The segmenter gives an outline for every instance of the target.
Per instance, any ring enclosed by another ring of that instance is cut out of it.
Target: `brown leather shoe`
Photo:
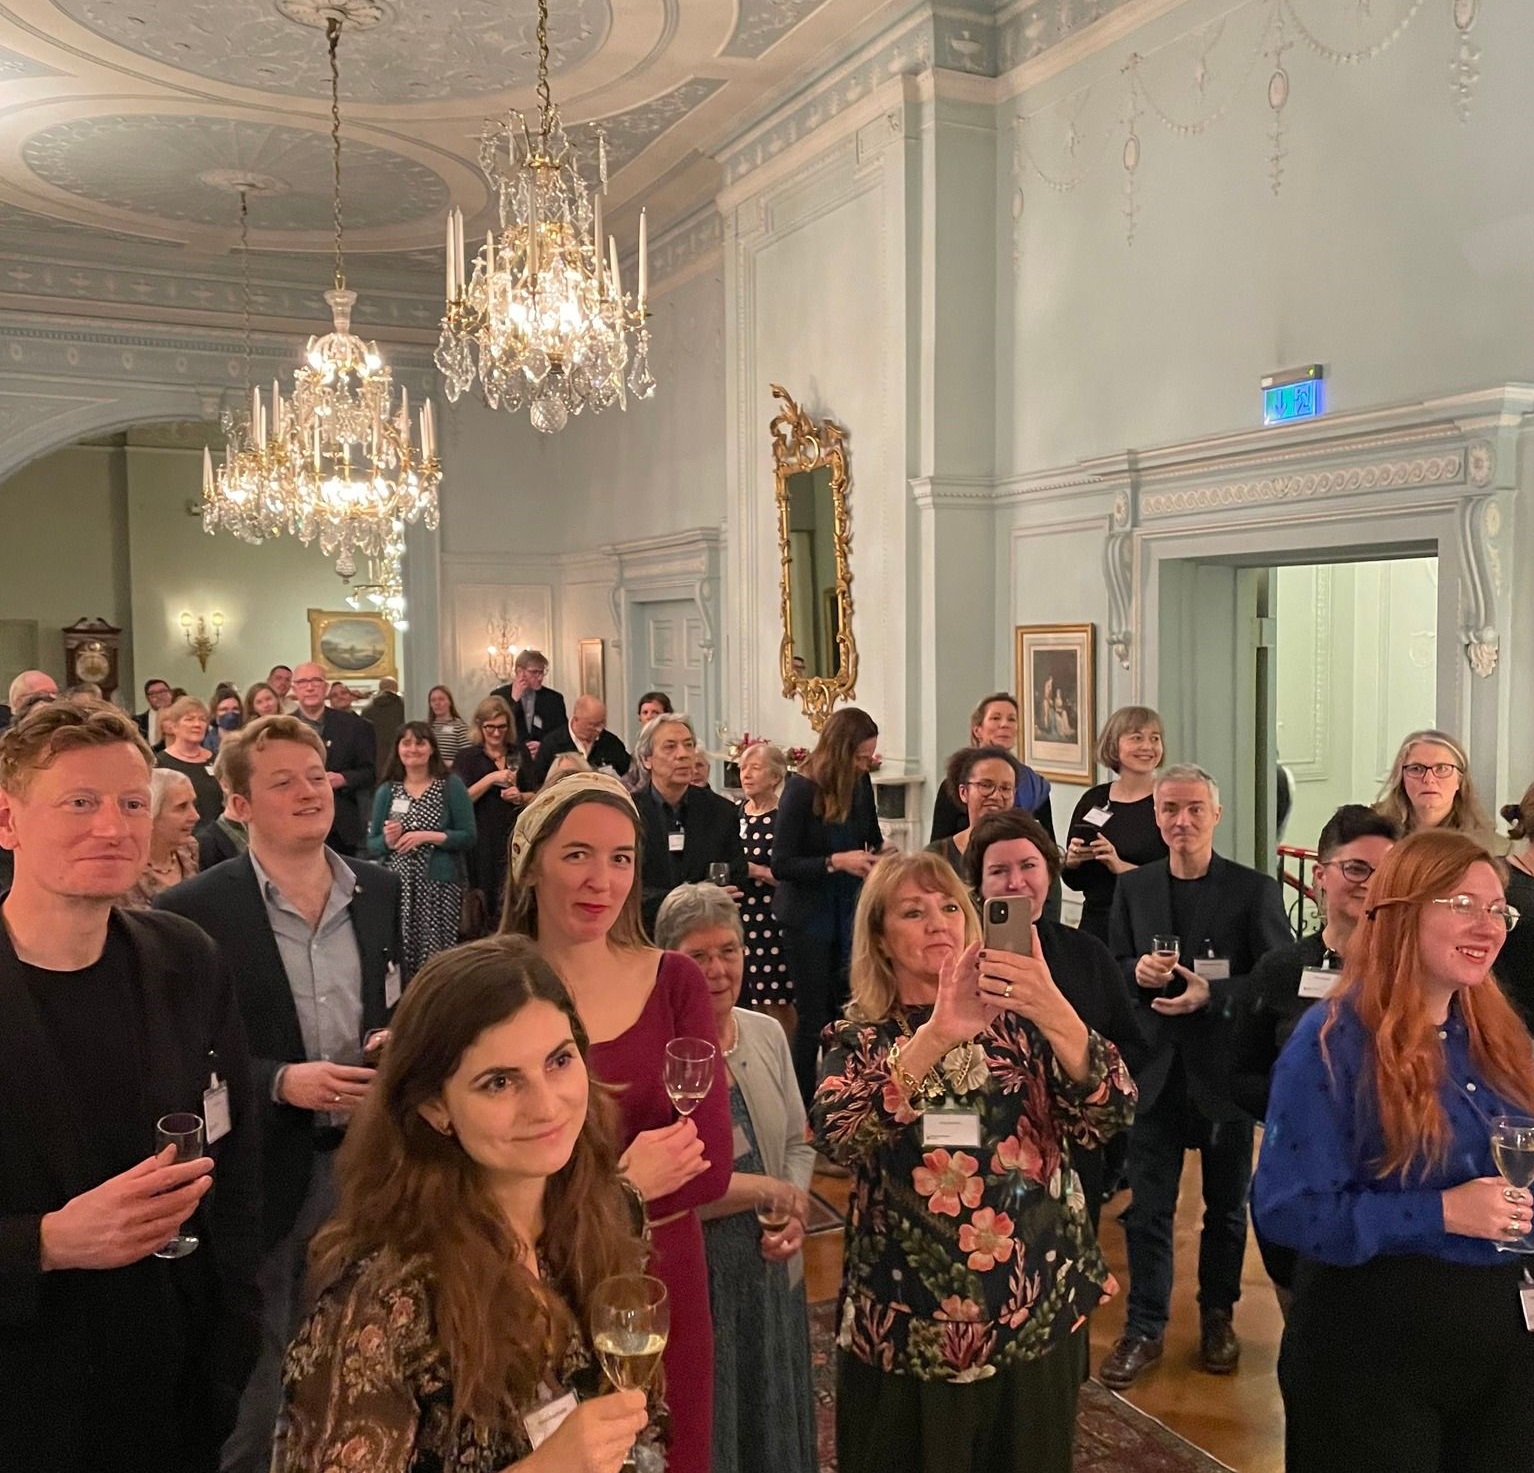
[[[1230,1311],[1211,1311],[1203,1312],[1201,1319],[1200,1363],[1206,1372],[1217,1375],[1231,1374],[1237,1367],[1241,1351],[1240,1342],[1234,1331]]]
[[[1164,1346],[1161,1337],[1155,1339],[1126,1335],[1118,1340],[1100,1366],[1098,1378],[1103,1385],[1114,1390],[1123,1390],[1132,1385],[1145,1369],[1161,1358]]]

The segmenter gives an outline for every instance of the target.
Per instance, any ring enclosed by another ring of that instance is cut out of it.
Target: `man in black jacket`
[[[382,758],[377,765],[386,767],[388,754],[392,753],[400,729],[406,718],[405,704],[398,693],[398,682],[391,677],[383,677],[379,682],[377,692],[360,713],[373,729],[375,740],[375,750]]]
[[[331,787],[335,790],[334,819],[328,842],[340,853],[349,855],[363,852],[375,785],[376,741],[373,729],[363,718],[350,711],[335,710],[325,705],[329,685],[319,664],[305,662],[294,671],[293,688],[299,704],[294,714],[318,732],[325,748],[325,765]]]
[[[399,880],[382,867],[337,855],[326,846],[335,800],[318,735],[298,717],[270,716],[249,725],[222,765],[231,817],[247,825],[250,851],[157,896],[156,906],[192,918],[214,939],[234,976],[263,1114],[264,1258],[259,1279],[264,1301],[262,1354],[242,1401],[238,1425],[224,1452],[223,1473],[266,1473],[281,1402],[280,1369],[283,1352],[299,1326],[308,1245],[337,1203],[331,1163],[351,1114],[368,1094],[375,1058],[403,984],[399,927]]]
[[[1100,1380],[1117,1390],[1128,1386],[1161,1355],[1173,1281],[1173,1227],[1185,1150],[1200,1149],[1205,1212],[1199,1259],[1202,1365],[1216,1375],[1235,1370],[1241,1348],[1232,1324],[1247,1236],[1247,1198],[1253,1150],[1253,1123],[1230,1097],[1234,1001],[1261,955],[1291,942],[1279,887],[1273,878],[1213,854],[1213,835],[1221,813],[1216,782],[1200,767],[1185,765],[1165,768],[1154,786],[1155,815],[1170,856],[1119,876],[1110,923],[1110,946],[1137,995],[1149,1047],[1135,1075],[1140,1094],[1127,1165],[1134,1199],[1125,1225],[1131,1278],[1125,1331],[1099,1369]],[[1176,938],[1177,953],[1156,951],[1157,938]]]
[[[606,706],[596,697],[583,695],[576,698],[568,726],[543,741],[533,765],[532,789],[540,788],[555,757],[564,752],[576,752],[586,760],[594,771],[608,770],[621,779],[631,766],[630,754],[616,734],[606,729]]]
[[[10,1473],[84,1473],[108,1467],[213,1473],[258,1347],[259,1130],[245,1034],[228,972],[207,936],[176,916],[115,910],[112,902],[139,877],[149,849],[151,756],[130,715],[63,699],[0,741],[0,843],[17,861],[0,928],[0,1465]],[[178,1162],[155,1146],[156,1121],[183,1111],[204,1118],[206,1145],[194,1160]],[[198,1239],[195,1250],[174,1260],[154,1255],[182,1233]]]
[[[513,712],[516,742],[527,748],[530,756],[536,759],[542,743],[567,725],[566,703],[560,691],[544,686],[548,665],[546,657],[537,649],[525,649],[516,656],[512,681],[491,691],[490,695],[502,697]]]
[[[698,743],[689,716],[677,713],[658,716],[646,724],[637,740],[634,756],[649,778],[634,796],[642,824],[643,915],[647,931],[653,933],[656,916],[666,895],[681,884],[708,881],[714,864],[728,867],[728,890],[738,902],[748,872],[740,835],[740,810],[732,802],[706,787],[692,785]]]

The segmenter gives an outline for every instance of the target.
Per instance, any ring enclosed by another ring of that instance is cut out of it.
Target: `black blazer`
[[[314,1113],[272,1099],[272,1081],[280,1065],[307,1060],[297,1011],[250,856],[246,854],[160,893],[153,905],[193,919],[214,939],[232,972],[252,1056],[254,1079],[263,1119],[264,1245],[270,1248],[291,1229],[307,1189],[313,1160]],[[391,965],[403,966],[404,957],[399,928],[400,882],[395,874],[369,862],[345,858],[358,880],[350,908],[362,965],[363,1013],[358,1045],[369,1031],[387,1026],[390,1011],[385,1004],[386,974]]]
[[[219,818],[200,826],[195,832],[199,857],[198,872],[204,872],[229,859],[237,858],[246,851],[238,844]]]
[[[501,697],[512,710],[516,741],[523,743],[530,741],[543,742],[568,724],[565,700],[560,692],[546,686],[539,689],[535,694],[533,721],[530,728],[521,702],[513,699],[510,683],[493,689],[491,695]]]
[[[844,874],[827,872],[826,859],[831,853],[869,847],[879,850],[883,845],[872,782],[865,773],[856,782],[845,830],[850,830],[851,842],[834,839],[831,825],[814,813],[814,801],[819,789],[810,779],[795,773],[788,778],[780,797],[774,829],[770,868],[778,882],[772,900],[772,914],[782,924],[801,927],[830,920],[839,888],[851,887],[853,898],[862,882]]]
[[[619,737],[610,730],[604,729],[592,746],[587,760],[594,770],[609,766],[620,778],[628,772],[631,764],[631,756]],[[541,741],[532,769],[531,790],[541,788],[555,757],[560,754],[579,751],[567,725]]]
[[[643,888],[643,912],[646,929],[653,935],[655,919],[663,900],[677,885],[707,881],[711,863],[729,864],[731,885],[742,887],[748,878],[747,864],[740,838],[740,810],[729,800],[707,788],[688,787],[680,803],[685,846],[677,856],[669,851],[669,826],[648,783],[633,796],[641,819],[642,837],[641,877]]]
[[[1270,951],[1259,960],[1248,980],[1244,994],[1236,999],[1233,1043],[1232,1096],[1237,1104],[1256,1119],[1266,1117],[1272,1072],[1284,1045],[1305,1013],[1319,1000],[1299,997],[1299,987],[1304,969],[1322,966],[1329,954],[1320,933],[1315,933],[1296,943]],[[1340,971],[1338,959],[1332,958],[1331,965]]]
[[[76,1115],[75,1092],[88,1086],[49,1040],[4,925],[0,925],[0,1464],[10,1473],[80,1473],[105,1466],[213,1472],[259,1346],[260,1176],[258,1119],[246,1038],[229,973],[206,936],[179,917],[114,910],[110,925],[132,945],[142,1034],[121,1044],[142,1049],[145,1155],[150,1153],[154,1120],[177,1110],[200,1113],[213,1068],[229,1086],[232,1130],[210,1146],[214,1185],[188,1226],[202,1240],[197,1252],[174,1262],[149,1258],[117,1270],[41,1272],[40,1219],[107,1178]],[[103,1328],[116,1354],[102,1354]]]
[[[1110,946],[1134,995],[1148,1043],[1148,1054],[1136,1076],[1140,1091],[1139,1111],[1148,1111],[1156,1102],[1176,1059],[1181,1057],[1192,1102],[1207,1119],[1217,1122],[1246,1118],[1231,1096],[1234,1000],[1245,992],[1247,978],[1263,954],[1292,943],[1279,885],[1269,876],[1214,854],[1191,934],[1182,935],[1182,964],[1190,968],[1208,940],[1230,966],[1230,980],[1211,983],[1210,1005],[1196,1013],[1168,1018],[1150,1008],[1156,993],[1139,987],[1133,978],[1137,959],[1151,950],[1152,936],[1175,932],[1169,860],[1155,861],[1119,876],[1110,922]]]
[[[348,853],[360,851],[364,845],[375,785],[376,739],[373,727],[355,712],[326,709],[321,719],[320,734],[326,748],[326,771],[343,775],[345,785],[334,792],[335,815],[329,841],[333,847]]]

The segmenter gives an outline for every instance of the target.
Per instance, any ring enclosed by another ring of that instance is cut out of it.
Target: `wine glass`
[[[754,1205],[756,1217],[765,1234],[772,1237],[779,1236],[786,1231],[792,1216],[792,1200],[789,1193],[785,1191],[780,1183],[772,1182],[763,1187],[756,1195]]]
[[[666,1090],[679,1114],[689,1116],[707,1095],[713,1083],[717,1054],[716,1044],[706,1040],[682,1037],[669,1041],[665,1048],[664,1081]]]
[[[619,1390],[647,1390],[666,1346],[669,1333],[669,1308],[665,1284],[656,1278],[636,1273],[610,1277],[598,1285],[592,1297],[591,1320],[593,1344],[607,1379]],[[623,1467],[632,1469],[634,1462],[631,1452]]]
[[[728,863],[720,862],[709,863],[707,874],[707,878],[709,882],[721,887],[728,886],[730,879],[730,871]]]
[[[1534,1184],[1534,1118],[1518,1115],[1495,1117],[1491,1122],[1491,1144],[1493,1157],[1499,1172],[1512,1188],[1526,1189]],[[1496,1242],[1498,1251],[1534,1254],[1534,1232],[1511,1242]]]
[[[167,1146],[175,1146],[175,1162],[195,1160],[205,1155],[205,1129],[203,1119],[195,1113],[179,1112],[166,1115],[157,1122],[155,1129],[155,1152],[157,1156]],[[166,1259],[177,1259],[188,1255],[197,1249],[200,1239],[194,1235],[179,1232],[161,1248],[156,1250],[154,1256]]]

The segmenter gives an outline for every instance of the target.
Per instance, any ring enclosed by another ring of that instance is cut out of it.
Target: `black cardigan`
[[[802,926],[831,919],[837,896],[855,895],[862,882],[855,877],[826,869],[829,854],[866,848],[881,849],[884,842],[871,780],[867,774],[860,775],[854,787],[850,811],[844,825],[832,825],[813,812],[818,786],[803,775],[790,775],[780,798],[774,832],[770,867],[778,883],[773,897],[772,914],[781,924]],[[851,843],[833,837],[833,827],[850,831]]]

